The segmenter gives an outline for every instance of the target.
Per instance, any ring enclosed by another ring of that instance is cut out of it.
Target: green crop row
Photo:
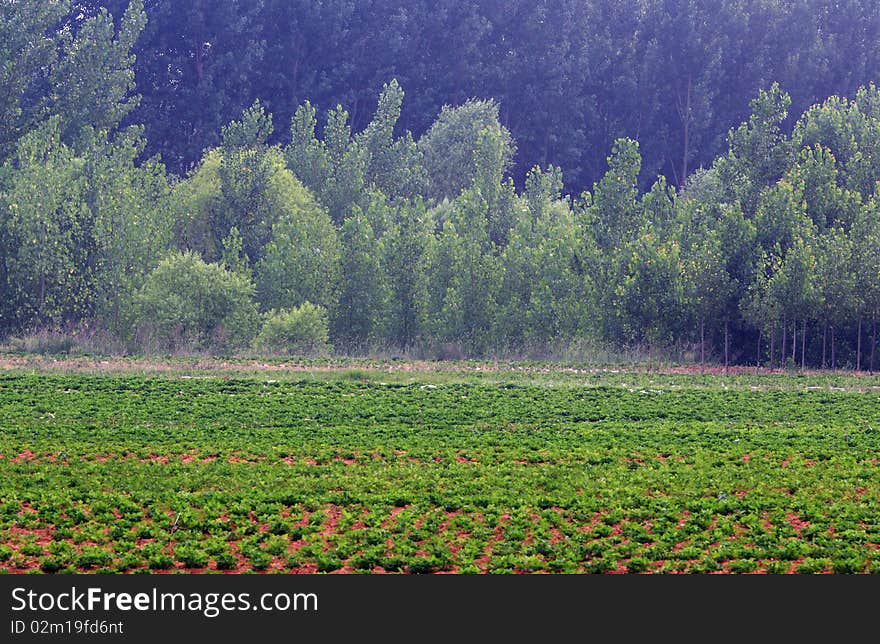
[[[342,572],[880,572],[880,406],[875,393],[705,388],[635,390],[619,387],[557,387],[471,383],[387,385],[349,380],[272,382],[243,380],[41,375],[0,376],[0,569],[11,572],[131,571]]]

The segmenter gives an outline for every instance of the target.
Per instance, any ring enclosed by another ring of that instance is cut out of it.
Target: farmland
[[[15,363],[0,372],[0,569],[4,572],[172,572],[639,573],[855,573],[880,571],[880,379],[867,376],[760,374],[713,375],[569,369],[536,365],[481,367],[462,363],[450,369],[395,368],[370,363],[292,370],[280,365],[234,369],[178,363],[164,370],[129,364],[99,373],[87,368],[54,369]]]

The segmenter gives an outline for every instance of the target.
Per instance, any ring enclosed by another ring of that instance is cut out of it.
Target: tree
[[[826,148],[835,162],[839,184],[846,189],[858,193],[864,201],[871,197],[875,188],[876,177],[880,175],[880,145],[876,135],[880,127],[880,92],[873,83],[857,90],[855,99],[851,101],[839,96],[831,96],[822,103],[811,107],[804,113],[795,126],[791,139],[804,150],[819,147]]]
[[[275,202],[281,183],[290,183],[291,179],[285,171],[280,152],[277,148],[269,148],[266,144],[273,131],[272,119],[258,101],[243,113],[240,121],[234,121],[223,128],[219,162],[217,169],[220,181],[220,194],[216,209],[211,214],[210,226],[214,232],[213,247],[222,249],[222,242],[235,227],[241,237],[242,250],[252,265],[260,258],[262,250],[271,238],[272,225],[278,219],[278,212],[283,206]]]
[[[337,345],[341,345],[351,350],[357,350],[365,348],[369,340],[376,338],[387,302],[387,282],[381,265],[382,251],[381,242],[377,240],[365,215],[356,209],[353,215],[346,219],[339,233],[341,254],[341,281],[339,299],[333,315],[333,336]]]
[[[139,162],[146,145],[141,128],[132,127],[118,132],[110,141],[98,133],[83,142],[81,181],[83,188],[82,198],[85,206],[76,241],[78,271],[92,275],[94,300],[90,310],[113,328],[118,328],[123,305],[171,246],[172,230],[168,197],[170,193],[164,167],[156,158]]]
[[[171,253],[161,261],[135,296],[129,315],[132,335],[137,344],[168,350],[197,348],[232,349],[247,345],[256,332],[259,318],[253,300],[254,286],[244,275],[228,271],[217,263],[205,263],[195,252]]]
[[[732,42],[728,30],[733,19],[730,3],[687,0],[666,0],[647,3],[643,19],[644,31],[638,35],[640,48],[644,53],[644,75],[659,104],[674,107],[675,121],[667,116],[662,122],[648,121],[659,131],[649,141],[665,148],[669,156],[661,160],[678,186],[684,185],[689,175],[693,160],[700,157],[700,147],[709,147],[713,117],[712,109],[722,91],[724,75],[722,71],[725,59],[729,57],[736,41]],[[651,74],[661,70],[663,79],[652,80]]]
[[[9,186],[4,195],[2,236],[6,244],[5,269],[5,328],[63,322],[76,319],[87,310],[85,287],[82,273],[77,270],[75,241],[79,224],[83,218],[82,184],[79,178],[79,164],[72,150],[61,142],[61,125],[59,117],[52,117],[45,125],[26,134],[19,142],[12,166],[7,166],[6,174],[10,175]]]
[[[272,228],[271,237],[254,269],[259,304],[265,309],[288,309],[307,301],[331,310],[335,307],[338,293],[340,251],[337,233],[328,215],[314,200],[305,188],[291,175],[285,174],[277,186],[277,203],[284,206]]]
[[[705,364],[705,324],[707,319],[712,320],[723,317],[726,312],[727,304],[734,288],[732,281],[726,270],[721,240],[716,230],[706,230],[697,243],[687,249],[687,253],[682,263],[682,282],[685,292],[684,296],[690,309],[699,321],[700,331],[700,366]],[[725,366],[727,366],[727,347],[725,341]]]
[[[131,0],[117,26],[109,12],[103,8],[95,15],[86,19],[74,35],[64,29],[59,32],[60,55],[50,74],[51,95],[50,110],[62,118],[62,130],[66,141],[75,139],[84,127],[90,126],[98,130],[112,130],[137,107],[141,97],[135,94],[134,47],[147,21],[142,0]]]
[[[289,167],[314,193],[319,202],[326,208],[335,224],[340,225],[356,205],[360,205],[364,195],[365,187],[366,157],[358,142],[353,140],[347,112],[340,106],[330,112],[323,133],[323,140],[318,140],[315,133],[316,121],[315,110],[307,103],[298,109],[292,120],[291,129],[291,142],[285,150],[285,156]]]
[[[395,206],[388,230],[383,239],[382,265],[388,280],[389,296],[386,320],[382,326],[390,343],[405,349],[413,345],[422,335],[426,320],[427,294],[429,270],[428,266],[434,250],[433,224],[421,199],[410,202],[400,202]]]
[[[880,210],[876,197],[861,209],[852,229],[852,233],[856,286],[855,309],[858,321],[857,354],[857,370],[861,367],[862,318],[871,316],[872,329],[869,365],[872,372],[875,366],[874,356],[876,345],[877,318],[880,311]]]
[[[529,349],[553,348],[576,336],[584,311],[583,279],[575,270],[579,238],[570,204],[562,196],[562,178],[560,169],[551,167],[544,171],[536,166],[528,175],[526,188],[510,238],[499,259],[498,269],[502,272],[497,298],[498,305],[495,324],[496,346],[514,349]]]
[[[817,280],[818,264],[815,239],[816,231],[811,224],[784,252],[777,243],[772,252],[762,251],[756,278],[750,288],[750,298],[744,305],[746,315],[751,321],[768,326],[771,334],[771,368],[773,359],[773,341],[775,328],[781,320],[782,336],[782,364],[787,360],[787,325],[791,321],[792,329],[791,361],[796,358],[797,340],[797,321],[802,322],[801,349],[801,368],[805,367],[805,355],[807,324],[812,319],[817,319],[822,306],[822,293]]]
[[[224,243],[234,228],[241,239],[242,251],[254,273],[261,304],[268,308],[286,308],[306,300],[331,308],[338,251],[335,230],[326,212],[315,201],[314,197],[286,167],[284,155],[278,147],[266,144],[272,132],[272,120],[258,101],[224,130],[222,147],[207,152],[199,168],[186,179],[175,186],[173,203],[176,216],[176,237],[179,248],[197,250],[206,260],[217,261],[223,255]],[[299,286],[291,283],[299,278],[289,271],[304,270]]]
[[[130,117],[131,121],[144,124],[148,143],[147,154],[160,154],[173,172],[182,176],[199,164],[205,150],[219,146],[221,127],[234,119],[257,98],[274,98],[254,87],[261,75],[256,72],[266,60],[266,43],[261,25],[265,2],[261,0],[198,0],[182,3],[172,0],[150,0],[146,6],[148,21],[136,48],[135,77],[142,98],[139,107]],[[77,5],[101,3],[78,0]]]
[[[753,281],[749,284],[747,294],[740,302],[741,313],[750,323],[769,335],[769,369],[773,369],[775,353],[775,333],[781,317],[780,304],[776,289],[772,282],[772,278],[779,272],[782,261],[778,254],[772,254],[759,249],[756,274]],[[783,357],[786,352],[783,348]]]
[[[301,305],[286,311],[271,311],[266,314],[262,328],[252,343],[258,350],[279,353],[310,355],[324,353],[333,349],[329,342],[328,313],[323,307],[316,306],[306,301]]]
[[[57,60],[55,37],[51,30],[64,14],[66,4],[58,2],[41,2],[35,0],[26,2],[5,2],[0,5],[0,80],[0,163],[14,152],[18,139],[34,127],[47,114],[47,97],[41,93],[47,72]]]
[[[371,123],[354,138],[365,156],[365,183],[370,187],[390,197],[401,197],[412,198],[421,193],[426,176],[422,167],[421,154],[410,132],[406,132],[402,138],[394,139],[394,131],[400,116],[404,93],[397,81],[393,79],[390,84],[385,84],[379,98],[377,110]]]
[[[640,236],[622,248],[616,258],[615,267],[616,276],[612,298],[612,318],[614,326],[614,339],[625,344],[645,344],[649,346],[667,346],[673,342],[681,330],[681,315],[683,298],[679,247],[677,242],[660,240],[650,229],[646,229]]]
[[[788,251],[813,223],[807,214],[807,206],[804,196],[804,187],[802,181],[796,179],[794,183],[784,178],[762,192],[753,221],[757,232],[757,239],[761,247],[768,252],[777,251],[783,257]]]
[[[758,205],[759,198],[763,190],[780,179],[792,163],[793,147],[781,129],[791,106],[791,98],[775,82],[768,91],[761,90],[750,104],[752,112],[748,121],[728,134],[728,154],[718,159],[715,164],[721,182],[728,194],[728,200],[737,199],[747,217],[753,216]]]
[[[486,227],[488,205],[476,189],[463,192],[454,204],[452,218],[445,224],[437,242],[429,269],[431,305],[429,309],[431,336],[436,343],[458,343],[468,354],[479,355],[489,348],[497,287],[497,273],[494,245],[489,238]]]
[[[621,139],[616,142],[611,154],[608,158],[608,169],[604,176],[594,187],[592,196],[586,195],[588,203],[587,215],[592,226],[594,238],[599,248],[606,251],[620,247],[626,242],[633,240],[645,223],[638,207],[638,178],[641,166],[641,157],[638,143],[629,139]]]
[[[813,241],[814,235],[810,234],[797,238],[785,256],[779,271],[772,278],[770,288],[776,298],[783,313],[783,319],[792,320],[792,358],[795,359],[797,344],[797,322],[802,321],[801,347],[801,369],[805,369],[805,354],[807,325],[811,318],[815,318],[821,306],[821,291],[817,282],[817,261]],[[783,334],[785,329],[783,323]]]
[[[832,368],[836,369],[836,331],[855,317],[858,299],[856,289],[858,274],[854,260],[853,239],[840,227],[832,227],[823,233],[818,239],[816,280],[819,291],[819,298],[822,303],[821,316],[823,327],[823,336],[821,365],[823,369],[828,365],[827,344],[829,327],[831,332],[831,348],[830,363]]]
[[[4,324],[7,328],[73,322],[98,317],[111,326],[119,319],[120,307],[167,248],[170,239],[166,205],[167,186],[163,167],[153,159],[136,165],[145,145],[138,129],[123,130],[108,140],[105,134],[86,129],[81,132],[79,155],[62,141],[62,119],[52,116],[44,125],[21,138],[16,154],[3,168],[7,186],[0,193],[0,235],[4,240]]]
[[[802,186],[803,195],[808,215],[816,226],[821,230],[835,226],[850,227],[862,202],[860,194],[838,186],[838,171],[835,158],[829,149],[818,145],[803,149],[799,155],[797,162],[786,175],[786,181]]]
[[[515,145],[509,131],[499,123],[499,105],[491,100],[470,100],[456,107],[445,105],[432,126],[417,142],[424,158],[424,166],[428,176],[427,196],[439,200],[444,198],[453,199],[472,184],[477,175],[479,161],[478,154],[480,138],[486,142],[490,140],[494,165],[490,168],[483,164],[485,172],[490,172],[500,180],[510,167],[515,151]],[[482,149],[486,152],[489,144],[483,144]]]
[[[4,3],[0,10],[0,145],[0,163],[13,153],[17,140],[51,116],[57,117],[64,142],[74,143],[84,126],[112,132],[137,105],[139,98],[135,93],[133,49],[146,21],[142,0],[131,0],[117,24],[105,7],[90,14],[74,12],[73,18],[69,2],[25,0]]]

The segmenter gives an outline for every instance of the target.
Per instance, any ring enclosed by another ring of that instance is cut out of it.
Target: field
[[[0,372],[0,572],[169,572],[642,573],[880,573],[880,379],[867,376],[829,375],[659,373],[532,364],[313,363],[297,368],[283,364],[73,362],[54,364],[7,357]]]

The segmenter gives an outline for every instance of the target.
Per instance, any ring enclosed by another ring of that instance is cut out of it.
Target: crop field
[[[533,368],[472,372],[390,371],[368,365],[359,370],[226,372],[177,368],[161,373],[54,371],[8,365],[0,374],[0,571],[12,573],[102,572],[437,573],[880,573],[880,378],[845,376],[654,374]]]

